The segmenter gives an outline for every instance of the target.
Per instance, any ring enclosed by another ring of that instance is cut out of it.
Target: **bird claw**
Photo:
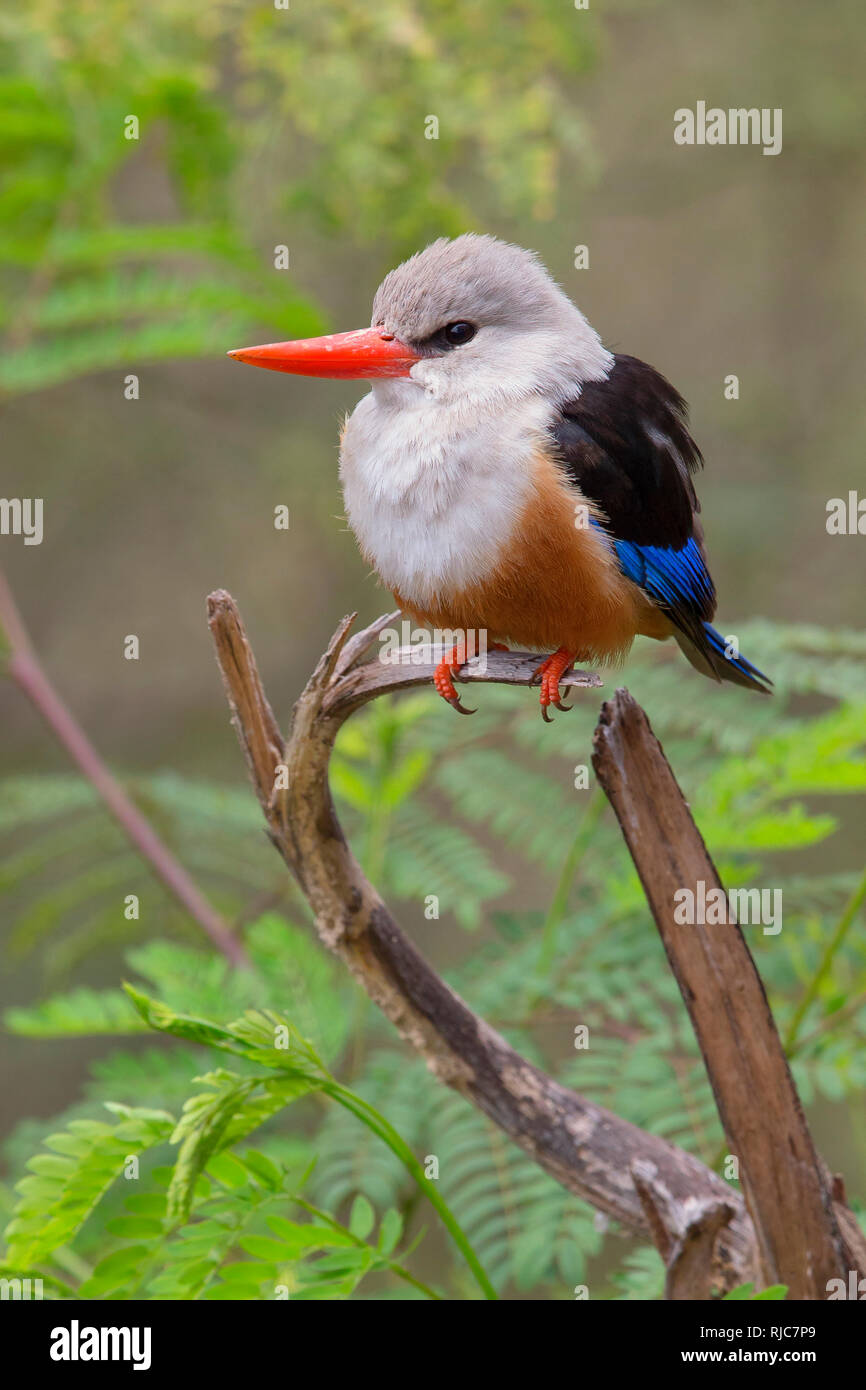
[[[437,693],[459,713],[465,715],[471,715],[478,711],[464,706],[457,694],[454,684],[455,679],[463,683],[467,683],[467,678],[460,679],[459,672],[466,659],[465,652],[456,647],[446,659],[439,663],[434,674],[434,685]]]
[[[456,695],[452,698],[445,697],[450,705],[459,713],[465,715],[472,715],[478,711],[475,709],[470,709],[464,706]]]
[[[540,700],[542,717],[547,724],[553,722],[547,709],[551,706],[563,712],[568,712],[574,707],[561,702],[559,690],[559,681],[565,673],[572,666],[575,654],[561,648],[542,663],[533,675],[530,685],[541,684]]]
[[[546,723],[552,723],[553,721],[548,712],[548,707],[551,706],[562,712],[568,712],[572,710],[574,706],[565,705],[558,699],[550,699],[549,705],[542,703],[541,708],[542,717]]]

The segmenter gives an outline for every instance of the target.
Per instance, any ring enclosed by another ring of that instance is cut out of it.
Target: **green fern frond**
[[[11,1008],[4,1014],[4,1024],[10,1032],[25,1036],[46,1038],[61,1037],[135,1034],[147,1031],[146,1026],[129,1001],[120,991],[81,988],[64,995],[56,996],[30,1008]]]
[[[28,1164],[31,1173],[15,1185],[19,1196],[12,1220],[5,1231],[9,1263],[29,1270],[50,1259],[54,1251],[71,1240],[107,1190],[118,1179],[131,1158],[166,1141],[174,1125],[173,1117],[165,1112],[110,1105],[116,1120],[113,1125],[90,1120],[73,1120],[65,1132],[50,1135],[44,1143],[50,1152],[33,1157]]]

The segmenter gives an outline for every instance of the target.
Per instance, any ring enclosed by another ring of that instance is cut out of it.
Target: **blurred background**
[[[367,621],[392,605],[362,562],[344,521],[337,475],[337,430],[358,389],[242,369],[223,356],[233,346],[366,325],[375,288],[390,267],[437,235],[480,229],[536,249],[611,348],[644,357],[684,394],[707,465],[699,486],[723,632],[740,632],[748,619],[847,630],[862,627],[865,538],[827,535],[826,502],[863,486],[864,160],[863,8],[854,0],[693,6],[684,0],[612,0],[580,12],[568,0],[382,1],[371,7],[335,0],[278,9],[266,3],[108,0],[34,0],[0,9],[0,393],[3,416],[2,495],[44,498],[44,543],[0,537],[0,558],[42,661],[70,708],[182,856],[185,819],[155,775],[247,792],[204,624],[207,592],[226,586],[239,602],[281,722],[340,617],[353,608]],[[88,925],[98,883],[62,895],[65,872],[9,810],[5,825],[13,864],[29,853],[42,883],[59,881],[47,907],[22,869],[6,880],[4,1003],[28,1003],[63,985],[114,983],[131,923]],[[5,1037],[4,1131],[67,1106],[104,1042]],[[63,797],[70,766],[18,689],[0,681],[0,754],[10,796]],[[783,152],[768,158],[759,147],[678,147],[673,140],[674,110],[696,104],[783,108]],[[278,890],[280,868],[260,849],[253,807],[244,826],[254,867],[244,885],[223,883],[211,862],[201,880],[229,915]],[[804,849],[801,872],[823,862],[850,876],[862,855],[862,799],[827,802],[843,819],[830,851]],[[866,1152],[820,1087],[813,1097],[822,1134],[863,1178]],[[468,954],[466,938],[452,916],[431,930],[416,905],[407,918],[439,966]],[[508,902],[530,906],[553,886],[553,872],[535,863],[519,875]],[[699,677],[683,669],[677,689],[692,703],[705,696]],[[158,926],[197,939],[163,904]],[[492,830],[480,836],[494,866],[503,859]],[[140,660],[123,659],[126,635],[139,636]],[[290,530],[274,529],[277,505],[290,507]],[[739,400],[724,398],[728,375],[739,377]],[[575,269],[575,247],[588,247],[589,268]],[[441,752],[457,735],[441,716]],[[712,707],[736,723],[735,699]]]

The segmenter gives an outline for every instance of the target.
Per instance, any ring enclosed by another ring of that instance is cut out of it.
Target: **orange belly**
[[[625,655],[636,633],[662,638],[671,632],[666,619],[620,571],[612,550],[588,520],[599,511],[583,500],[555,461],[540,452],[534,457],[533,482],[529,500],[493,572],[456,592],[444,592],[420,605],[408,595],[394,592],[399,607],[418,620],[439,629],[486,630],[488,643],[496,641],[547,651],[562,647],[579,654],[579,660],[612,661]]]

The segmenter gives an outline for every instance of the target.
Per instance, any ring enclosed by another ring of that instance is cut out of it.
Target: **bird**
[[[567,711],[558,686],[575,663],[618,664],[639,635],[661,641],[673,637],[692,666],[711,678],[769,694],[772,682],[711,624],[717,608],[693,478],[704,459],[690,432],[686,401],[659,371],[636,357],[612,352],[534,252],[485,234],[470,233],[436,240],[386,274],[374,297],[371,328],[230,351],[235,360],[290,374],[369,381],[371,388],[347,418],[340,436],[340,473],[347,518],[361,551],[406,615],[439,631],[486,634],[487,648],[524,647],[544,655],[535,673],[543,719],[550,722],[550,707]],[[434,688],[457,712],[470,715],[454,688],[468,657],[463,635],[435,667]]]

